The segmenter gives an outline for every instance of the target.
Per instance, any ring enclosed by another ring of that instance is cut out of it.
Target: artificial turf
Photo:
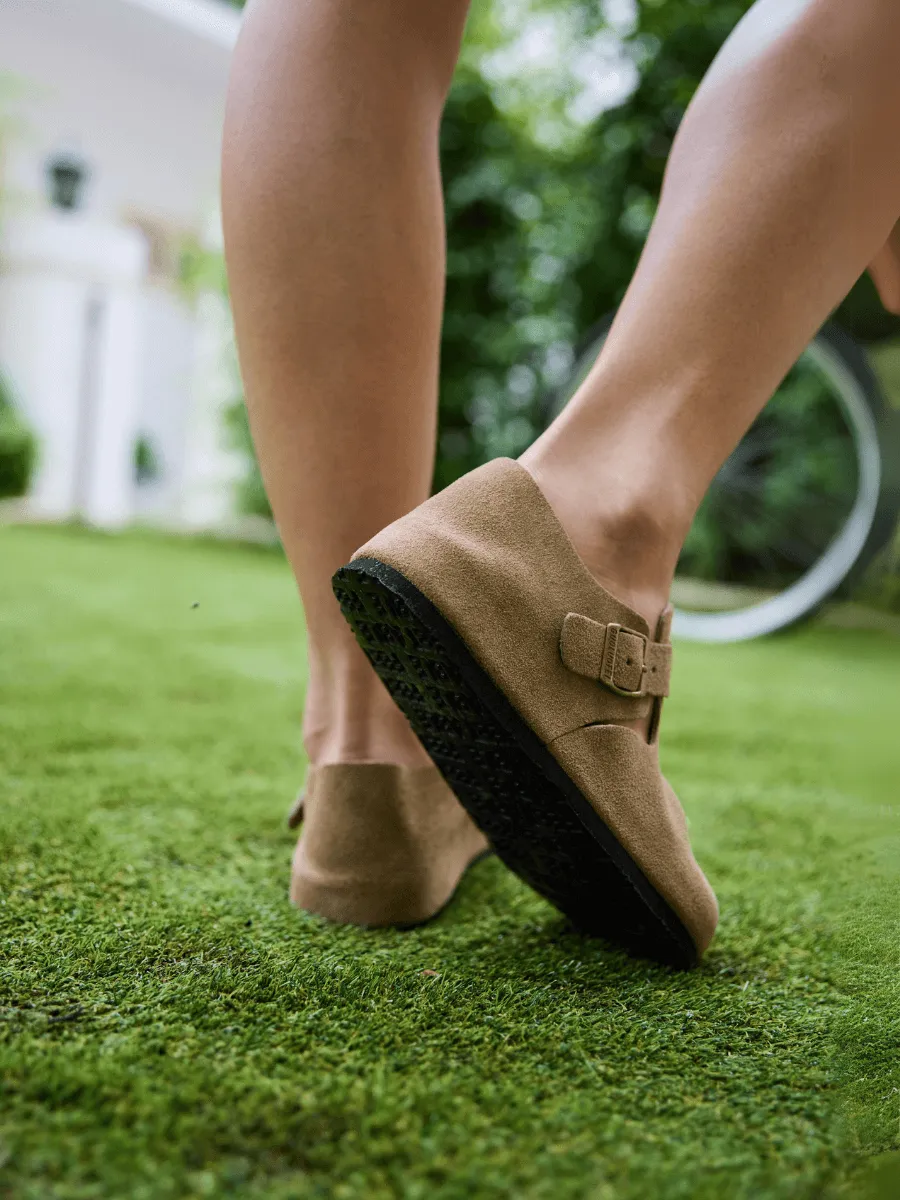
[[[333,928],[288,906],[286,888],[293,839],[283,819],[303,769],[298,733],[305,671],[301,616],[287,568],[277,554],[134,535],[113,538],[67,530],[11,528],[0,532],[0,1195],[9,1200],[238,1196],[250,1199],[519,1197],[589,1200],[900,1195],[893,1169],[900,1111],[900,950],[896,944],[900,642],[884,635],[819,629],[734,647],[679,646],[663,738],[664,766],[685,801],[697,853],[721,898],[722,926],[701,970],[682,974],[637,961],[579,936],[492,858],[477,864],[442,917],[411,933]],[[864,1185],[859,1163],[877,1160]]]

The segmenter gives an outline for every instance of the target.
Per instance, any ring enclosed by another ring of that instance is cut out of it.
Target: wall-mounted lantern
[[[66,211],[75,211],[82,206],[84,188],[90,176],[90,170],[86,162],[78,156],[68,153],[58,153],[48,160],[46,170],[49,200],[53,207]]]

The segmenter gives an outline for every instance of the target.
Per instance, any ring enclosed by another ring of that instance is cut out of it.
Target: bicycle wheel
[[[808,617],[861,573],[892,533],[900,505],[894,479],[898,462],[898,425],[860,346],[831,322],[818,333],[716,477],[696,517],[680,557],[672,594],[675,610],[674,634],[688,639],[709,642],[739,641],[775,632]],[[601,351],[612,320],[607,319],[591,331],[566,385],[547,400],[546,420],[552,420],[581,385]]]

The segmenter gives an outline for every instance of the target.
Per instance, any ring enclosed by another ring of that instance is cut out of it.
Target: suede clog
[[[695,965],[713,935],[718,916],[715,897],[691,852],[682,807],[659,770],[657,741],[661,701],[668,692],[671,657],[669,611],[654,629],[594,581],[533,478],[516,461],[500,459],[474,471],[376,535],[333,578],[335,594],[360,644],[451,788],[506,864],[565,913],[581,930],[607,938],[636,954],[679,966]],[[619,723],[650,717],[650,740]]]
[[[305,790],[292,809],[288,825],[304,824],[293,858],[290,898],[297,906],[335,922],[365,926],[413,926],[431,919],[448,903],[468,865],[489,851],[486,841],[434,767],[411,768],[390,764],[331,764],[309,769]]]

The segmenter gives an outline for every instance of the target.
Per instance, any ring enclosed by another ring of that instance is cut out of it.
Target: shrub
[[[0,499],[22,496],[28,491],[37,457],[37,442],[33,433],[14,408],[2,378],[0,378]]]
[[[225,412],[226,424],[232,445],[244,456],[246,467],[244,476],[239,483],[238,500],[238,509],[244,514],[272,519],[272,513],[255,454],[244,399],[239,397]]]
[[[152,440],[146,435],[142,434],[135,441],[133,451],[133,474],[135,482],[140,486],[152,484],[159,479],[162,472],[159,456]]]

